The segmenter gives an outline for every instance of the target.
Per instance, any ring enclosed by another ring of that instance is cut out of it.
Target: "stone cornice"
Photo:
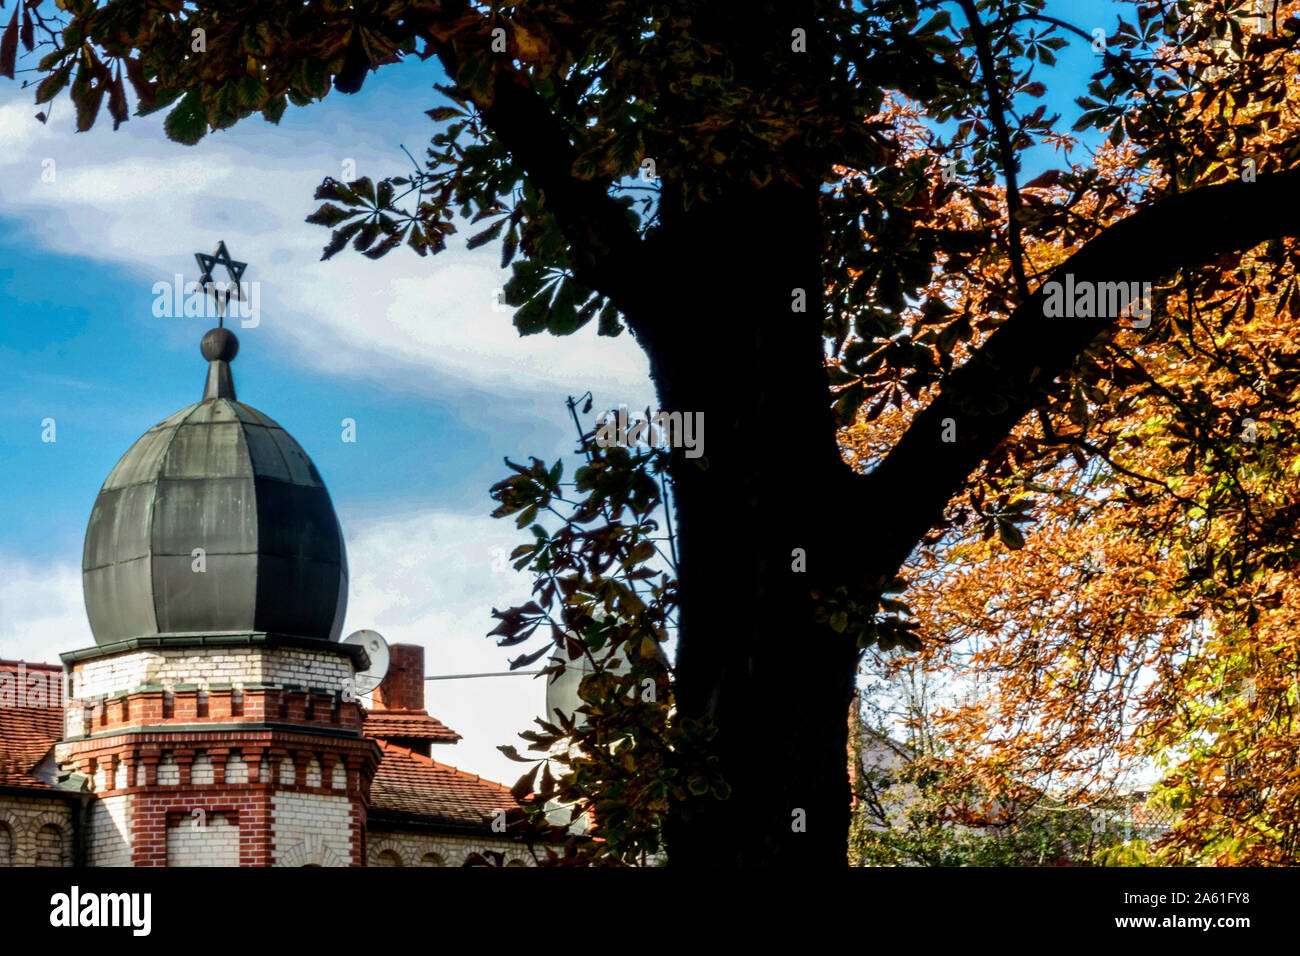
[[[170,650],[207,647],[289,647],[333,652],[350,657],[359,672],[370,667],[369,658],[361,644],[346,644],[315,638],[260,632],[212,632],[208,633],[189,633],[163,634],[134,638],[109,644],[60,653],[60,660],[66,665],[103,658],[138,650]]]

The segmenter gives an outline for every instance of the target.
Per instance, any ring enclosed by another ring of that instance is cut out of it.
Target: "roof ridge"
[[[21,659],[10,660],[6,659],[0,659],[0,667],[7,665],[17,665],[21,664],[29,669],[33,667],[61,671],[62,669],[61,665],[45,663],[46,662],[29,661]]]
[[[474,781],[497,787],[503,790],[510,791],[510,787],[497,781],[485,778],[477,774],[472,774],[469,772],[448,764],[443,764],[430,758],[428,758],[434,766],[440,769],[452,771],[463,777],[469,778]]]
[[[386,738],[378,738],[376,741],[382,749],[391,749],[412,757],[418,757],[433,763],[431,759],[409,748],[394,743],[390,740]]]
[[[433,740],[441,743],[456,742],[464,739],[461,734],[425,710],[406,710],[394,711],[367,709],[364,713],[362,731],[364,735],[379,738],[409,738]]]
[[[393,750],[405,756],[415,758],[420,762],[427,763],[433,768],[452,772],[469,780],[495,786],[507,791],[511,788],[504,784],[461,769],[453,765],[443,763],[423,754],[385,739],[381,739],[376,741],[382,750]]]

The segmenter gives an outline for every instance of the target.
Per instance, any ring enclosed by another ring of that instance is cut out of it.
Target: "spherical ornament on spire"
[[[234,333],[223,327],[209,329],[201,341],[201,351],[204,358],[210,362],[215,361],[232,361],[238,353],[239,343]]]

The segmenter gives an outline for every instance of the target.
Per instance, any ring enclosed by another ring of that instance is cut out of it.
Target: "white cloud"
[[[456,393],[468,389],[541,398],[593,388],[605,405],[653,403],[647,362],[628,332],[612,340],[594,335],[594,325],[562,340],[541,334],[523,339],[513,329],[510,312],[492,305],[508,273],[498,268],[497,251],[491,245],[471,253],[455,247],[422,260],[404,248],[375,263],[347,250],[325,264],[318,261],[328,231],[302,221],[318,204],[311,194],[324,175],[341,175],[337,145],[253,119],[231,134],[211,135],[192,149],[165,141],[157,117],[134,119],[114,133],[104,122],[82,135],[73,132],[70,117],[58,116],[42,127],[26,102],[0,105],[0,200],[7,220],[25,223],[30,240],[50,250],[121,266],[139,276],[139,315],[150,316],[153,282],[170,281],[177,271],[196,279],[193,253],[225,239],[234,256],[251,263],[245,279],[261,282],[262,325],[240,331],[245,347],[277,349],[300,364],[419,395]],[[362,173],[400,171],[399,155],[352,142],[347,149]],[[54,160],[54,182],[42,181],[45,160]],[[369,134],[385,128],[378,118]]]
[[[531,579],[511,568],[504,558],[522,539],[512,523],[475,515],[424,511],[389,516],[354,526],[349,535],[350,597],[344,634],[363,628],[375,629],[390,642],[424,645],[426,676],[507,671],[509,659],[522,652],[517,648],[501,648],[485,634],[496,625],[489,611],[526,601]],[[500,744],[519,744],[517,732],[532,728],[532,719],[545,709],[545,678],[514,676],[426,682],[426,705],[430,713],[463,735],[461,743],[434,749],[436,759],[511,785],[526,766],[509,760],[495,749]]]
[[[102,166],[74,168],[63,173],[63,181],[59,183],[56,166],[57,193],[60,202],[116,208],[128,214],[145,202],[156,203],[160,194],[166,194],[170,198],[187,195],[196,195],[221,185],[231,177],[231,163],[223,157],[215,157],[202,162],[196,159],[185,159],[179,162],[165,163],[158,159],[122,160]]]
[[[21,556],[0,553],[0,565],[6,572],[0,576],[0,657],[58,664],[60,653],[94,644],[85,613],[79,565],[66,562],[36,565]]]

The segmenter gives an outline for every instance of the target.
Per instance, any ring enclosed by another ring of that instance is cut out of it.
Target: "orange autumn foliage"
[[[1152,323],[1118,332],[1052,395],[1047,410],[1023,422],[947,511],[945,524],[908,561],[906,599],[924,646],[918,652],[871,654],[866,668],[887,678],[918,669],[947,692],[911,719],[958,820],[979,825],[1005,823],[1046,797],[1080,809],[1096,805],[1138,781],[1157,782],[1155,799],[1176,810],[1176,823],[1153,847],[1155,862],[1256,865],[1300,863],[1300,550],[1294,535],[1300,512],[1300,417],[1295,404],[1300,377],[1295,243],[1279,240],[1155,286]],[[1240,174],[1243,155],[1264,163],[1287,152],[1300,132],[1299,90],[1290,89],[1279,108],[1233,111],[1212,85],[1191,102],[1182,136],[1202,142],[1210,160],[1192,182],[1128,139],[1021,189],[1025,262],[1031,285],[1094,234],[1130,213],[1128,195],[1181,189]],[[934,325],[935,305],[921,303],[906,312],[914,341],[932,344],[958,324],[958,363],[992,334],[1014,293],[1005,244],[994,239],[977,257],[954,260],[927,293],[948,308]],[[890,379],[887,365],[868,387],[876,390],[840,435],[845,459],[864,472],[879,461],[937,389]],[[929,226],[1006,234],[1006,191],[989,184],[946,186],[935,162]],[[908,131],[919,158],[935,150],[936,137],[908,104],[892,102],[880,117]],[[974,791],[995,797],[973,813],[966,798]]]

